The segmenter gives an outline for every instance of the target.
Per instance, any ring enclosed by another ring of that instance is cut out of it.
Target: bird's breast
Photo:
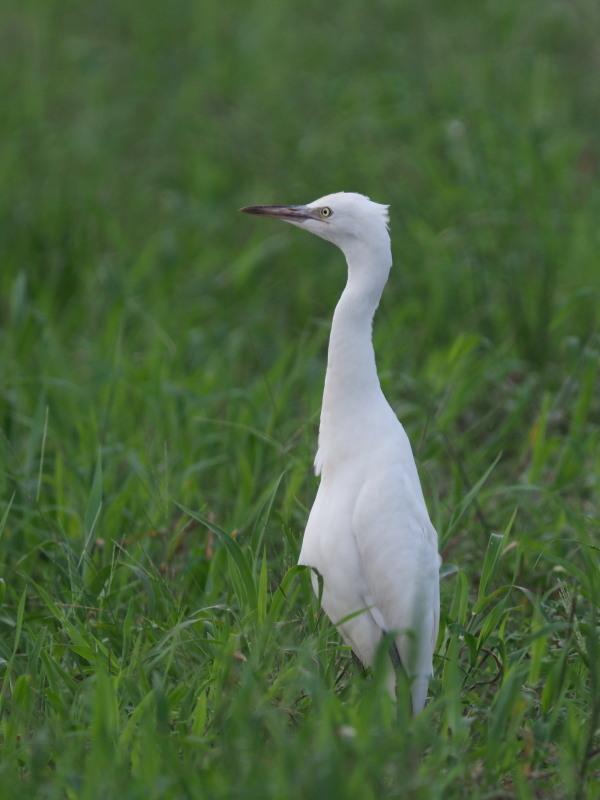
[[[359,404],[347,405],[341,410],[331,410],[324,405],[321,417],[317,460],[321,475],[333,475],[341,471],[348,472],[354,480],[360,482],[366,471],[384,468],[388,462],[394,467],[399,463],[414,463],[409,441],[404,430],[386,401],[374,404],[367,408]]]

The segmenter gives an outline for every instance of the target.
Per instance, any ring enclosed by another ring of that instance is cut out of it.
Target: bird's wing
[[[437,552],[437,535],[430,521],[423,501],[414,493],[409,478],[392,470],[384,476],[374,477],[363,485],[358,495],[352,522],[354,534],[369,595],[385,625],[385,630],[398,632],[400,636],[401,656],[409,672],[416,674],[429,673],[439,622],[439,556]],[[410,646],[409,642],[416,640],[418,644]]]

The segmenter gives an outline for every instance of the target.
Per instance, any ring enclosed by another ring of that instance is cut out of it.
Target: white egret
[[[331,327],[315,471],[322,478],[304,535],[299,562],[315,569],[323,576],[322,607],[362,663],[371,666],[384,632],[391,632],[395,643],[392,647],[387,686],[394,697],[396,681],[393,666],[402,665],[411,682],[413,713],[424,707],[439,622],[439,565],[437,534],[429,518],[409,439],[380,388],[372,342],[372,322],[392,265],[390,237],[388,231],[388,207],[359,194],[342,192],[328,195],[304,206],[255,206],[243,208],[243,212],[285,220],[336,244],[345,253],[348,269],[347,283],[335,310]],[[318,581],[313,573],[313,585],[318,591]]]

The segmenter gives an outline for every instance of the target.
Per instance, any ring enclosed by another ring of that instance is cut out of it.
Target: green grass
[[[600,485],[600,166],[599,10],[595,0],[476,2],[254,2],[23,0],[0,9],[0,376],[0,784],[3,798],[56,800],[211,798],[532,798],[582,800],[600,795],[599,549]],[[430,703],[415,720],[393,713],[377,668],[365,679],[319,610],[306,572],[294,566],[316,484],[312,471],[329,320],[345,278],[338,251],[291,228],[243,217],[236,208],[253,203],[303,202],[340,189],[361,191],[390,204],[395,264],[376,322],[375,339],[382,385],[410,434],[443,553],[442,618]]]

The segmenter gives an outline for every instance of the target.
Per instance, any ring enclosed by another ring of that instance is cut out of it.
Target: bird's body
[[[322,479],[305,531],[299,562],[317,570],[323,578],[322,606],[363,664],[371,665],[384,632],[393,632],[398,656],[411,681],[413,711],[421,710],[425,702],[439,620],[439,560],[436,531],[430,521],[408,437],[380,389],[372,343],[372,321],[392,264],[386,208],[361,195],[344,192],[326,196],[306,206],[259,206],[242,210],[252,213],[283,218],[336,243],[344,251],[348,264],[348,281],[336,307],[332,323],[315,469]],[[390,667],[389,686],[393,694],[396,680]]]

